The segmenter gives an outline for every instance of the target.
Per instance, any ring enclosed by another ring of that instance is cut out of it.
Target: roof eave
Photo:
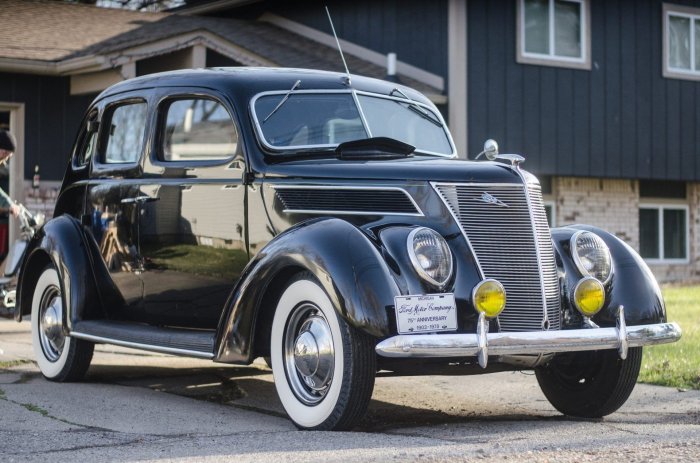
[[[58,74],[57,67],[58,63],[51,61],[35,60],[0,57],[0,71],[4,72],[33,74],[44,75],[54,75]]]
[[[259,2],[261,0],[218,0],[204,5],[188,6],[176,8],[170,11],[177,14],[196,15],[215,12],[223,10],[237,7]]]

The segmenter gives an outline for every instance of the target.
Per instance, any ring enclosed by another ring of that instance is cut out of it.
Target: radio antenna
[[[340,45],[338,37],[335,30],[331,15],[327,6],[325,8],[329,21],[340,55],[347,75],[347,85],[350,86],[351,78],[349,70]]]

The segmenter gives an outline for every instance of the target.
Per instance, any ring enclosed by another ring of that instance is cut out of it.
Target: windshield
[[[351,92],[336,92],[316,93],[309,91],[296,91],[261,95],[254,101],[253,110],[259,135],[266,146],[276,150],[288,150],[332,148],[343,142],[376,137],[389,137],[416,147],[416,151],[430,154],[453,155],[452,146],[441,119],[427,106],[402,98],[394,98],[358,92],[357,99],[360,105],[361,113]]]

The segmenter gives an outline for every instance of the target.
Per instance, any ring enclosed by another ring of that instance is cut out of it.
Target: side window
[[[160,151],[161,161],[199,161],[227,159],[233,157],[238,148],[238,133],[235,124],[226,108],[215,100],[200,98],[173,100],[166,102],[161,114],[164,120],[160,127],[163,132],[161,139],[162,143]]]
[[[76,167],[82,167],[88,164],[96,151],[98,130],[97,129],[98,125],[97,120],[97,111],[90,113],[81,131],[76,149],[74,162]]]
[[[146,124],[147,106],[145,102],[137,102],[120,105],[110,111],[107,119],[108,123],[107,142],[104,159],[104,163],[130,163],[137,162],[140,156],[142,150]]]

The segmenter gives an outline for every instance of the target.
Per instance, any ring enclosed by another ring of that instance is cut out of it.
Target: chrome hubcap
[[[39,336],[42,349],[48,361],[54,362],[59,359],[63,349],[65,341],[62,325],[62,300],[58,288],[54,287],[50,287],[45,290],[40,303],[39,326]]]
[[[334,355],[333,340],[330,327],[320,311],[314,304],[304,303],[295,309],[292,313],[285,331],[284,348],[284,357],[286,373],[292,390],[299,400],[309,405],[314,405],[320,402],[325,396],[332,381],[334,366]]]

